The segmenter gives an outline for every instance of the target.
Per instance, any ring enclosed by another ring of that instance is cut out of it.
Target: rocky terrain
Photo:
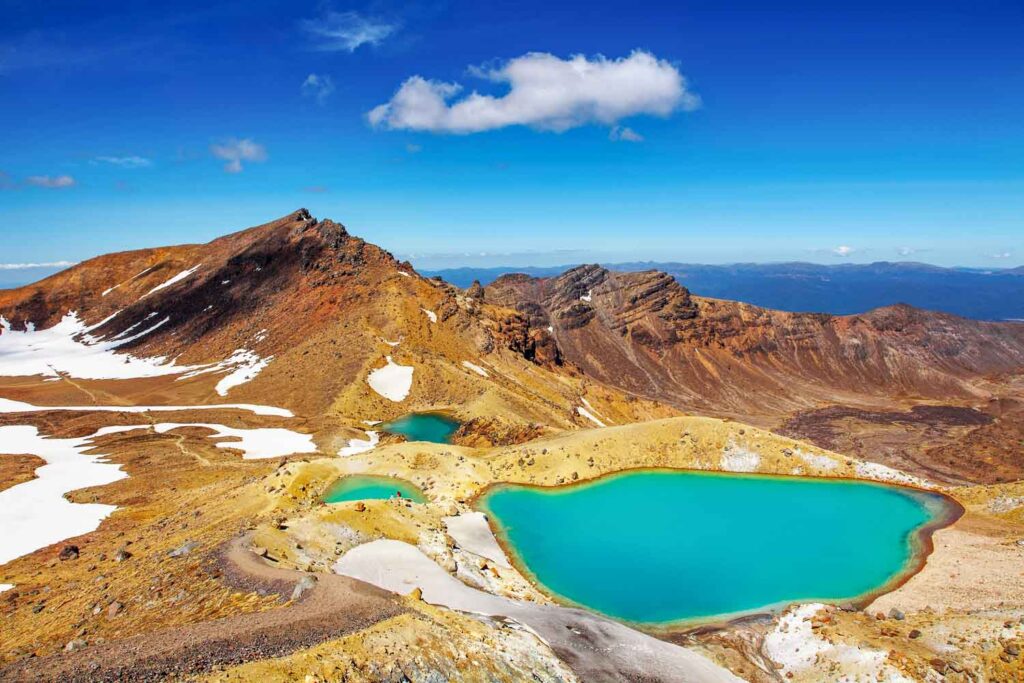
[[[7,526],[0,564],[0,680],[545,681],[1021,680],[1024,639],[1024,490],[1021,468],[1024,325],[975,322],[900,306],[846,317],[793,314],[693,296],[663,272],[618,273],[587,265],[547,280],[515,275],[463,290],[427,277],[334,222],[300,212],[202,245],[150,249],[98,257],[29,286],[0,292],[0,521]],[[488,544],[473,502],[491,483],[510,482],[556,486],[640,466],[801,476],[848,477],[913,485],[949,495],[964,513],[929,537],[933,549],[921,571],[886,595],[854,605],[803,604],[730,622],[646,632],[556,602]],[[325,505],[322,496],[337,478],[351,473],[400,477],[425,493],[425,504],[397,498]],[[449,445],[413,442],[375,432],[377,422],[420,410],[444,410],[462,423]]]
[[[1015,383],[1024,364],[1024,325],[1017,323],[986,323],[897,305],[860,315],[840,316],[778,312],[741,303],[694,297],[669,275],[656,271],[624,273],[583,265],[551,279],[506,274],[484,289],[484,300],[528,315],[532,334],[552,339],[560,357],[589,376],[637,396],[667,403],[685,411],[734,418],[761,425],[777,427],[826,447],[838,446],[828,434],[838,431],[848,436],[843,449],[863,455],[873,450],[884,462],[942,478],[987,481],[1020,478],[1019,441],[1015,408],[1021,390]],[[913,423],[927,425],[929,439],[914,438],[909,452],[878,455],[876,431]],[[996,441],[985,465],[944,455],[966,432],[983,428],[988,440]],[[1000,413],[999,426],[991,426],[993,410]],[[861,417],[855,430],[846,427],[857,415]]]

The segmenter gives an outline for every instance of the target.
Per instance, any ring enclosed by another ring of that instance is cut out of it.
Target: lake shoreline
[[[552,485],[525,484],[505,482],[490,483],[478,491],[468,502],[471,507],[485,513],[493,535],[512,565],[539,591],[557,604],[586,610],[623,623],[633,628],[661,637],[715,631],[744,622],[770,617],[795,604],[814,602],[864,609],[882,595],[895,591],[923,569],[934,549],[933,536],[936,531],[952,525],[966,513],[964,506],[947,493],[912,485],[891,483],[853,477],[829,477],[765,473],[748,473],[669,467],[638,467],[606,472],[592,478]],[[915,529],[910,539],[910,551],[904,564],[897,574],[876,588],[851,598],[836,599],[811,597],[782,600],[746,610],[660,622],[640,622],[605,613],[577,602],[547,587],[528,567],[509,539],[486,502],[490,494],[502,488],[528,489],[553,494],[603,482],[619,477],[645,473],[678,473],[716,477],[812,481],[829,484],[855,483],[902,491],[918,500],[929,513],[930,521]]]

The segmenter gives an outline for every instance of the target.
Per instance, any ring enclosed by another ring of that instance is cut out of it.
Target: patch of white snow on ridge
[[[828,641],[818,635],[813,629],[812,619],[825,606],[817,602],[792,606],[780,619],[776,628],[764,637],[764,650],[768,657],[782,666],[781,674],[789,678],[804,672],[815,676],[822,671],[829,671],[829,680],[846,682],[859,681],[885,681],[889,683],[914,683],[886,662],[889,654],[885,651]],[[809,680],[821,680],[816,677]]]
[[[462,365],[466,368],[485,378],[489,377],[488,372],[483,368],[475,364],[468,361],[462,361]]]
[[[412,276],[408,273],[403,271],[398,271],[399,276],[410,277]]]
[[[410,366],[404,366],[394,363],[391,356],[386,356],[387,363],[384,367],[371,371],[367,377],[367,382],[376,393],[394,402],[401,402],[407,397],[411,389],[414,368]]]
[[[580,406],[575,409],[579,415],[593,422],[600,427],[606,427],[607,425],[595,416],[589,411],[585,408]]]
[[[420,308],[427,316],[432,323],[437,323],[438,319],[437,314],[433,311],[424,308]]]
[[[104,341],[88,334],[114,317],[117,313],[92,326],[86,326],[75,312],[69,312],[56,325],[39,331],[31,324],[23,331],[13,330],[9,322],[0,315],[0,376],[31,376],[58,377],[62,374],[81,379],[127,379],[161,376],[191,371],[195,366],[178,366],[162,357],[140,358],[127,354],[115,353],[116,349],[151,333],[168,322],[168,317],[138,333],[126,337],[122,336],[142,323],[137,323],[112,339]]]
[[[582,295],[580,296],[580,300],[584,302],[591,302],[592,300],[592,289],[591,291],[590,289],[586,295]]]
[[[450,575],[415,546],[401,541],[382,539],[357,546],[346,553],[336,562],[333,568],[336,573],[365,581],[385,590],[404,595],[417,588],[421,588],[423,601],[461,611],[493,616],[505,614],[512,602],[506,598],[498,597],[470,587]]]
[[[180,273],[179,273],[163,283],[153,288],[140,298],[145,298],[154,293],[171,286],[189,277],[193,274],[200,268],[202,264],[197,264],[197,265]]]
[[[359,454],[373,449],[379,442],[379,435],[377,431],[368,431],[365,432],[369,439],[350,439],[347,445],[339,450],[338,456],[347,457]]]
[[[243,459],[261,459],[282,457],[293,454],[315,453],[317,449],[310,435],[282,428],[231,428],[223,425],[207,423],[160,423],[153,426],[157,434],[164,434],[175,429],[189,427],[208,429],[215,432],[210,438],[214,439],[218,448],[243,450]],[[149,424],[135,426],[114,426],[101,428],[95,436],[100,436],[142,429],[150,429]],[[238,439],[230,441],[222,441],[225,439]]]
[[[51,411],[92,412],[115,412],[134,413],[206,410],[233,409],[247,411],[257,415],[291,418],[295,416],[289,409],[251,404],[213,404],[182,406],[167,405],[163,406],[101,406],[95,405],[73,406],[38,406],[23,402],[7,399],[0,397],[0,413],[42,412]]]
[[[760,454],[756,452],[732,444],[728,444],[723,452],[720,465],[723,470],[734,472],[753,472],[757,470],[760,463]]]
[[[485,514],[477,511],[442,518],[449,534],[461,548],[469,552],[492,561],[501,567],[510,568],[511,566],[503,551],[492,533]]]
[[[0,458],[5,454],[33,454],[47,462],[34,471],[37,478],[0,491],[0,527],[5,531],[0,537],[0,565],[49,545],[95,530],[103,519],[117,509],[114,505],[73,503],[64,497],[70,491],[108,484],[126,477],[119,465],[102,462],[102,456],[84,454],[92,447],[91,440],[100,434],[72,439],[44,438],[35,426],[0,426]]]
[[[401,342],[401,338],[397,341],[391,341],[382,338],[382,341],[386,344],[392,347],[397,347]]]
[[[262,358],[254,352],[246,349],[238,349],[223,364],[236,364],[236,369],[220,380],[216,386],[217,393],[221,396],[227,396],[230,389],[253,380],[273,360],[273,356]]]
[[[0,593],[4,592],[13,588],[14,588],[14,584],[0,584]]]
[[[116,289],[120,287],[124,284],[131,282],[152,270],[155,266],[147,268],[134,276],[123,282],[117,284],[113,286],[102,292],[101,296],[104,297]]]
[[[595,409],[593,407],[585,397],[581,397],[581,401],[584,405],[588,411],[602,420],[607,419],[602,415]]]

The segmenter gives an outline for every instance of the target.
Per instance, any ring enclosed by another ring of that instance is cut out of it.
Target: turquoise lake
[[[556,489],[503,485],[490,489],[479,502],[520,564],[546,591],[569,602],[631,622],[654,625],[753,611],[801,600],[846,601],[872,593],[907,572],[920,545],[917,532],[950,512],[944,498],[911,490],[862,482],[642,469],[613,475],[590,482]]]
[[[425,497],[415,486],[402,480],[388,477],[356,475],[341,478],[333,484],[324,495],[324,502],[329,503],[339,503],[351,501],[392,498],[398,491],[405,498],[418,502],[425,502]]]
[[[385,432],[404,435],[409,441],[424,441],[438,443],[448,443],[452,435],[458,430],[460,423],[444,414],[435,412],[425,412],[406,415],[379,426]]]

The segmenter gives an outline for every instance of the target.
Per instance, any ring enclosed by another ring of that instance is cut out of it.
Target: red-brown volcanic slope
[[[656,271],[621,273],[592,265],[579,267],[553,278],[535,278],[518,274],[504,276],[485,288],[485,301],[516,309],[529,316],[532,333],[554,338],[559,354],[589,376],[633,394],[665,402],[692,412],[731,417],[770,426],[813,411],[808,419],[787,422],[788,432],[836,448],[839,444],[822,437],[823,426],[852,416],[820,411],[825,406],[853,406],[867,411],[852,432],[872,430],[895,421],[884,410],[908,408],[915,403],[951,403],[959,407],[984,406],[1002,391],[1013,391],[1007,380],[1024,368],[1024,324],[980,322],[899,305],[850,316],[780,312],[745,304],[693,296],[670,276]],[[842,450],[955,481],[961,473],[971,479],[998,480],[1022,475],[1024,464],[1017,457],[995,477],[984,476],[969,459],[930,467],[930,458],[914,447],[906,458],[888,457],[869,443],[844,442]],[[963,434],[963,429],[989,423],[991,418],[952,420],[940,412],[911,414],[901,422],[939,431],[949,438]],[[1009,424],[1001,433],[1009,445],[1019,431]],[[927,443],[939,458],[946,438]],[[903,439],[918,442],[921,430],[910,429]]]
[[[529,331],[526,316],[487,304],[440,281],[423,278],[383,249],[348,234],[344,226],[329,220],[318,221],[303,209],[275,221],[202,244],[115,253],[95,258],[32,285],[0,293],[0,313],[17,329],[50,327],[72,310],[90,325],[121,312],[89,334],[110,339],[138,324],[133,334],[168,316],[168,323],[117,351],[141,357],[164,356],[183,366],[223,361],[241,348],[274,360],[252,380],[231,389],[228,401],[279,405],[311,420],[382,420],[410,410],[461,406],[464,418],[495,418],[477,431],[495,436],[530,432],[532,422],[560,429],[590,424],[575,413],[584,381],[573,368],[561,365],[553,346]],[[99,403],[223,403],[213,388],[222,374],[206,374],[175,381],[175,376],[124,380],[68,380]],[[385,356],[416,368],[413,389],[408,399],[399,405],[376,394],[366,385],[367,374],[385,364]],[[83,403],[82,395],[72,399],[56,395],[63,383],[34,384],[28,394],[11,384],[4,397],[46,404]],[[668,416],[673,410],[641,402],[622,402],[621,420]],[[462,363],[485,364],[493,370],[486,379]],[[153,292],[154,288],[193,268],[191,275]]]

